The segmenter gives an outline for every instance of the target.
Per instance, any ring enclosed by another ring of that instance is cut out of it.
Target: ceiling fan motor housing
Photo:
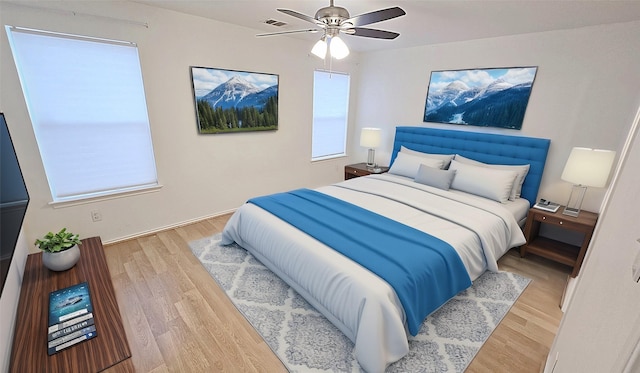
[[[387,20],[402,16],[406,14],[401,8],[397,7],[388,8],[366,13],[351,17],[349,13],[344,7],[334,6],[334,1],[330,0],[330,6],[321,8],[316,13],[314,18],[293,10],[277,8],[277,11],[284,13],[288,15],[311,23],[324,30],[323,40],[327,37],[333,38],[342,33],[363,37],[383,39],[393,39],[400,35],[394,32],[376,29],[364,28],[362,26]],[[311,29],[298,30],[261,34],[256,36],[264,36],[288,34],[307,32],[316,32],[319,30]]]
[[[330,7],[325,7],[318,10],[315,15],[315,19],[327,25],[332,26],[340,26],[342,21],[350,18],[349,12],[343,7],[329,6]]]

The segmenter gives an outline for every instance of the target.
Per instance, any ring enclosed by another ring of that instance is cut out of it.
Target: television
[[[23,177],[5,119],[4,113],[0,113],[0,233],[0,282],[1,280],[0,297],[2,293],[16,246],[17,241],[22,225],[29,201],[29,197]]]

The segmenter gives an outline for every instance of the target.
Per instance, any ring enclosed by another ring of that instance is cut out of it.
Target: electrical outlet
[[[96,210],[95,210],[91,212],[91,217],[93,222],[97,222],[102,220],[102,215],[100,211]]]

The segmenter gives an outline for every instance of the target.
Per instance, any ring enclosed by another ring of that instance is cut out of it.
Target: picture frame
[[[529,67],[493,68],[484,68],[461,70],[452,70],[432,71],[427,91],[423,121],[428,122],[503,128],[521,130],[533,84],[537,71],[537,66]]]
[[[196,66],[191,66],[190,71],[194,103],[199,134],[214,134],[259,131],[272,131],[278,129],[278,103],[279,75],[275,74],[253,72]]]

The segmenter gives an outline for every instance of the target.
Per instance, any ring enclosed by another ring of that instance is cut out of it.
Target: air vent
[[[280,21],[272,19],[268,19],[263,22],[266,24],[272,25],[278,27],[282,27],[287,25],[287,23],[285,22]]]

